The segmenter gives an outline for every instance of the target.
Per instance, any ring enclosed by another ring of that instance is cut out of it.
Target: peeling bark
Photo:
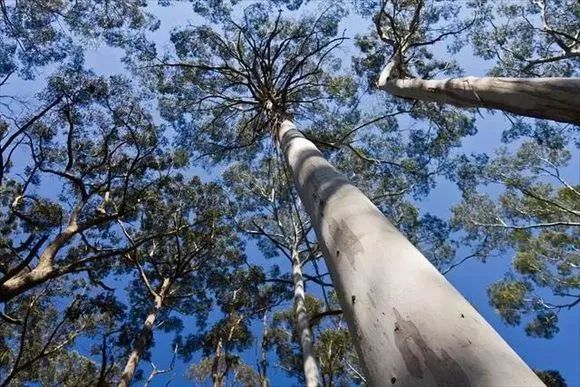
[[[292,255],[293,276],[294,288],[294,308],[298,333],[302,350],[305,384],[308,387],[315,387],[320,385],[320,376],[319,371],[314,354],[312,333],[309,326],[309,322],[305,302],[305,293],[301,265],[297,250],[293,248]]]
[[[483,318],[428,261],[384,216],[366,196],[325,160],[321,152],[296,129],[293,123],[284,120],[277,132],[279,145],[292,172],[295,185],[314,227],[369,385],[378,386],[388,382],[403,386],[434,386],[441,380],[454,385],[493,386],[541,386],[542,382]]]
[[[389,79],[393,67],[387,64],[377,83],[378,88],[388,92],[394,96],[457,106],[496,109],[525,116],[543,119],[548,119],[580,125],[580,78],[531,78],[471,77],[437,80],[409,79]]]

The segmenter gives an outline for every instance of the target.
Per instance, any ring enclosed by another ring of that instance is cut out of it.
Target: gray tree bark
[[[457,106],[495,109],[535,118],[548,119],[580,125],[580,78],[518,78],[472,77],[438,80],[408,79],[388,79],[392,69],[388,65],[381,75],[377,84],[378,88],[388,92],[394,96]]]
[[[314,354],[312,333],[310,327],[305,302],[305,296],[304,283],[301,265],[297,249],[293,247],[292,254],[293,280],[294,284],[294,308],[298,333],[302,352],[305,383],[306,387],[316,387],[320,385],[320,376],[319,371]]]
[[[321,247],[369,385],[432,386],[436,385],[459,386],[543,386],[541,382],[533,372],[481,316],[428,261],[384,216],[367,197],[324,159],[320,151],[297,130],[292,122],[284,121],[279,128],[277,134],[279,145],[292,172],[297,191],[310,217]]]

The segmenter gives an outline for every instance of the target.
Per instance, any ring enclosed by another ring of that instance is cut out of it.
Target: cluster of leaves
[[[537,0],[533,1],[517,0],[485,2],[476,9],[481,18],[476,27],[472,29],[470,36],[474,49],[474,53],[482,58],[495,60],[496,64],[490,71],[491,75],[498,76],[534,77],[545,76],[577,76],[580,63],[580,8],[579,2],[564,0]]]
[[[477,245],[478,256],[482,259],[501,252],[514,254],[513,264],[514,272],[489,288],[490,301],[507,323],[516,325],[521,322],[523,314],[535,314],[535,318],[525,327],[528,335],[550,338],[557,332],[557,315],[560,310],[574,307],[580,301],[578,268],[580,257],[578,253],[579,227],[579,186],[567,183],[563,169],[571,158],[570,152],[564,148],[556,149],[533,142],[525,142],[514,155],[506,149],[501,149],[492,161],[480,156],[478,163],[468,162],[462,168],[464,196],[462,204],[454,208],[454,222],[465,234],[466,242]],[[497,199],[483,193],[480,185],[499,185],[505,189]],[[553,295],[540,292],[542,288],[549,290]]]
[[[306,296],[306,307],[314,339],[314,354],[319,367],[323,386],[345,386],[354,384],[358,385],[365,382],[351,339],[350,333],[341,317],[341,312],[337,304],[335,295],[331,293],[330,298],[331,309],[327,309],[324,302],[311,296]],[[291,309],[281,311],[276,313],[265,337],[266,347],[275,349],[280,362],[280,366],[287,374],[304,383],[304,376],[302,371],[303,363],[300,345],[300,334],[296,326],[295,312]]]
[[[37,74],[39,66],[45,66],[52,63],[61,63],[67,60],[78,63],[83,54],[82,44],[104,40],[112,44],[127,29],[137,30],[146,29],[155,30],[158,24],[154,17],[144,12],[144,2],[136,0],[91,1],[87,0],[70,2],[57,0],[42,1],[38,0],[25,0],[14,2],[0,1],[0,9],[2,17],[0,25],[0,77],[5,82],[14,72],[25,78],[32,78]]]

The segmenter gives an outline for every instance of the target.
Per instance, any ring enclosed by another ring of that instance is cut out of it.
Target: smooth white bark
[[[314,354],[312,333],[309,326],[309,321],[305,303],[305,295],[304,284],[300,260],[297,252],[295,249],[292,253],[292,258],[294,290],[294,306],[297,328],[300,338],[303,360],[305,383],[306,387],[316,387],[320,385],[320,378],[319,371]]]
[[[360,359],[370,386],[394,385],[407,386],[543,386],[541,382],[520,358],[479,314],[402,234],[391,224],[366,196],[325,160],[319,150],[299,133],[291,122],[285,120],[277,132],[280,147],[293,174],[294,182],[314,227]]]
[[[471,77],[437,80],[409,79],[389,79],[390,68],[387,66],[381,75],[377,84],[378,88],[400,97],[465,107],[471,107],[497,109],[525,116],[547,119],[580,125],[580,78],[529,78]]]

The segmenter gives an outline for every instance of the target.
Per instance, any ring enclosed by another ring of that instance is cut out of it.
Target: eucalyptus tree
[[[470,29],[469,38],[474,49],[474,54],[488,60],[496,61],[490,72],[491,76],[518,77],[578,77],[580,67],[580,6],[576,1],[562,0],[536,0],[534,1],[503,1],[489,2],[477,5],[476,11],[482,15],[478,28]]]
[[[275,146],[279,148],[293,176],[294,184],[313,226],[369,383],[379,384],[387,380],[397,383],[505,384],[536,385],[538,379],[477,312],[437,271],[425,258],[384,216],[361,191],[356,188],[327,161],[316,146],[297,130],[292,120],[314,120],[339,106],[349,110],[341,93],[349,83],[344,77],[333,77],[341,68],[331,52],[346,38],[337,34],[339,15],[331,8],[317,16],[288,21],[279,15],[272,18],[268,8],[261,4],[252,4],[244,10],[240,21],[227,20],[215,26],[195,26],[173,32],[175,54],[156,59],[153,51],[148,52],[151,64],[139,66],[151,78],[150,71],[156,68],[158,76],[153,82],[160,93],[163,116],[175,123],[185,142],[201,156],[213,156],[213,161],[223,161],[236,157],[249,159]],[[420,347],[422,362],[410,349]],[[425,302],[424,293],[430,294],[429,302]],[[424,285],[419,289],[415,286],[417,281]]]
[[[384,58],[386,64],[376,82],[378,88],[398,97],[455,105],[461,107],[472,107],[498,109],[520,115],[580,124],[580,98],[576,91],[580,86],[580,80],[576,78],[528,78],[472,77],[435,80],[424,76],[425,67],[444,70],[447,65],[444,60],[429,63],[433,56],[428,48],[465,33],[470,28],[478,29],[487,12],[485,3],[475,2],[475,16],[465,18],[462,3],[421,0],[406,1],[396,0],[380,0],[376,5],[374,19],[376,37],[384,47],[378,48],[374,59]],[[572,17],[562,18],[561,23],[571,22],[566,28],[566,32],[551,28],[547,23],[545,2],[542,0],[536,3],[542,10],[543,27],[537,29],[549,36],[543,39],[559,40],[559,45],[570,53],[559,59],[574,60],[578,38],[576,33],[578,29],[577,18]],[[569,13],[578,13],[578,7],[569,2]],[[550,52],[539,47],[544,55],[551,57]],[[533,39],[518,29],[518,35]],[[524,60],[535,61],[530,53]],[[525,50],[524,46],[514,50],[517,57],[519,50]],[[507,8],[518,8],[511,1]],[[532,23],[524,14],[523,19]]]
[[[124,258],[129,267],[134,266],[135,277],[128,290],[133,308],[131,312],[131,323],[125,329],[124,342],[133,337],[133,344],[129,346],[129,355],[119,385],[129,386],[137,369],[140,358],[146,356],[152,343],[154,331],[158,326],[167,331],[183,329],[182,316],[198,317],[200,326],[211,309],[211,301],[206,291],[208,280],[216,270],[221,271],[232,265],[238,265],[243,258],[241,246],[226,218],[228,211],[223,205],[225,196],[216,184],[203,184],[196,177],[191,180],[178,176],[173,178],[167,178],[140,200],[144,208],[143,213],[134,225],[120,224],[130,244],[150,234],[162,234],[168,230],[176,230],[170,237],[152,240],[126,254]],[[133,327],[142,323],[141,331]]]
[[[274,278],[269,281],[290,282],[293,287],[294,316],[302,354],[303,382],[308,386],[316,386],[320,384],[320,374],[314,355],[313,339],[308,320],[305,297],[305,277],[302,269],[308,262],[318,259],[320,255],[315,243],[308,240],[308,235],[311,231],[307,216],[301,208],[293,191],[286,171],[278,169],[284,166],[273,157],[258,160],[254,165],[243,163],[235,164],[224,173],[224,181],[231,189],[239,213],[237,222],[242,231],[252,236],[259,238],[258,245],[266,257],[281,256],[287,259],[291,270],[291,281],[287,278]],[[325,286],[323,274],[319,274],[307,277]],[[317,271],[319,266],[314,262]]]
[[[305,305],[308,323],[317,338],[313,346],[313,353],[319,365],[321,378],[319,385],[325,386],[362,384],[365,380],[359,365],[357,356],[352,346],[351,337],[341,317],[341,311],[334,294],[330,293],[330,310],[325,302],[310,295],[305,296]],[[300,331],[295,319],[293,310],[282,310],[274,314],[273,321],[267,335],[267,346],[276,350],[280,366],[290,376],[294,377],[303,382],[304,376],[300,369],[301,358]]]
[[[51,279],[74,273],[85,273],[97,284],[110,266],[107,262],[156,237],[149,235],[134,241],[133,245],[119,243],[120,231],[114,227],[120,219],[131,220],[139,213],[139,202],[155,181],[169,173],[178,158],[163,149],[164,143],[160,128],[154,124],[142,98],[132,90],[129,82],[119,77],[107,79],[73,68],[51,78],[47,89],[43,94],[48,101],[61,100],[54,107],[19,133],[19,157],[22,163],[12,171],[1,191],[3,224],[0,245],[1,262],[0,301],[6,302]]]
[[[566,168],[572,156],[568,146],[573,145],[566,140],[557,147],[551,142],[540,143],[529,139],[517,151],[510,151],[506,148],[499,149],[493,158],[481,154],[469,161],[466,157],[458,173],[462,176],[463,202],[453,209],[455,227],[465,233],[464,243],[473,245],[474,249],[484,252],[482,258],[501,252],[514,254],[513,265],[514,271],[501,280],[491,285],[488,291],[491,303],[498,311],[505,322],[511,325],[519,325],[526,316],[531,316],[526,325],[527,335],[550,338],[558,331],[558,315],[561,311],[574,309],[580,302],[579,243],[580,209],[578,205],[580,197],[578,185],[566,179]],[[485,193],[485,186],[498,185],[503,188],[498,198]],[[562,135],[562,140],[570,139]]]
[[[0,352],[0,377],[2,386],[35,384],[73,386],[80,383],[84,385],[106,385],[116,378],[113,372],[115,361],[110,352],[97,358],[103,362],[95,361],[93,355],[99,352],[81,352],[74,344],[81,338],[99,337],[103,332],[113,332],[124,317],[122,305],[109,292],[105,293],[96,292],[89,282],[81,280],[72,281],[59,279],[49,283],[11,303],[7,311],[14,320],[0,326],[1,335]],[[98,348],[106,350],[110,344],[103,340],[103,345]]]
[[[286,258],[291,267],[292,276],[284,275],[269,280],[287,282],[294,286],[294,312],[295,324],[290,324],[298,333],[300,348],[303,358],[302,366],[294,368],[288,365],[283,368],[312,384],[314,377],[309,381],[308,376],[308,361],[314,361],[313,337],[308,322],[306,301],[303,292],[304,284],[320,285],[325,304],[324,311],[333,312],[326,288],[332,285],[324,278],[328,275],[318,260],[321,253],[315,241],[309,241],[312,230],[308,216],[297,199],[284,164],[276,161],[277,155],[235,164],[224,171],[224,184],[230,188],[237,208],[237,223],[243,232],[258,238],[258,246],[267,258],[276,257]],[[450,236],[452,227],[443,220],[428,214],[422,216],[406,196],[411,193],[416,197],[427,192],[437,174],[452,170],[450,165],[438,153],[446,153],[445,148],[451,146],[454,125],[447,125],[449,138],[445,140],[437,137],[427,140],[417,133],[415,141],[404,142],[397,134],[397,124],[391,123],[382,128],[385,137],[375,135],[348,145],[347,152],[332,153],[332,160],[350,173],[354,182],[370,197],[379,204],[381,211],[392,219],[394,223],[426,256],[440,271],[448,271],[453,263],[449,260],[456,254]],[[316,140],[323,148],[332,149],[341,142],[337,135],[329,133],[321,140]],[[307,135],[315,136],[315,128],[311,127]],[[407,153],[423,156],[410,158]],[[289,271],[279,269],[280,264],[275,265],[283,274]],[[466,121],[459,120],[458,127]],[[379,174],[385,179],[375,179]]]
[[[266,283],[266,276],[264,271],[261,267],[248,264],[245,260],[236,266],[225,267],[209,276],[207,287],[211,292],[214,300],[220,311],[220,315],[208,329],[192,334],[178,340],[182,353],[186,359],[191,359],[192,353],[198,350],[202,351],[203,356],[199,362],[191,366],[188,372],[190,377],[201,382],[209,378],[214,387],[226,386],[231,377],[259,379],[262,386],[267,385],[266,381],[245,362],[239,353],[251,346],[253,342],[253,335],[251,329],[252,320],[259,317],[275,306],[286,298],[286,289],[276,285],[272,286]]]
[[[83,50],[81,43],[93,43],[101,39],[113,44],[126,30],[156,29],[158,24],[154,17],[143,9],[146,4],[137,0],[115,0],[100,2],[85,0],[70,2],[54,0],[33,0],[9,1],[1,0],[0,5],[0,58],[0,73],[1,85],[5,84],[11,77],[33,78],[39,74],[38,68],[53,63],[62,63],[66,61],[76,61]]]

